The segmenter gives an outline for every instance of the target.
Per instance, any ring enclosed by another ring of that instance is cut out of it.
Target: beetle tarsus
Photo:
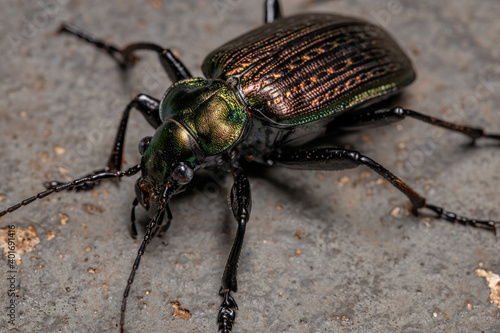
[[[449,122],[430,116],[421,113],[416,111],[404,108],[400,106],[390,108],[386,108],[374,110],[370,109],[363,109],[339,116],[336,123],[339,128],[350,130],[356,130],[368,127],[383,125],[408,118],[412,118],[432,125],[463,134],[471,138],[473,145],[477,139],[487,138],[488,139],[500,140],[500,134],[487,133],[481,128],[462,125]]]
[[[219,330],[223,333],[227,333],[231,332],[233,323],[235,319],[236,315],[236,310],[238,310],[237,304],[234,299],[230,294],[230,290],[221,290],[220,295],[224,298],[220,308],[218,316]]]
[[[481,229],[485,229],[492,232],[496,235],[496,222],[491,220],[480,220],[468,218],[446,210],[441,207],[433,205],[427,204],[426,203],[425,208],[433,211],[438,215],[437,217],[448,221],[453,223],[457,223],[461,224],[465,226],[469,225]]]
[[[493,134],[487,133],[481,128],[474,127],[456,124],[445,121],[434,117],[428,116],[412,110],[407,109],[403,109],[404,115],[433,125],[447,129],[453,131],[461,133],[468,136],[472,139],[472,145],[474,145],[476,140],[482,138],[487,138],[491,139],[500,140],[500,134]]]
[[[122,69],[126,69],[130,67],[136,63],[138,59],[135,55],[126,53],[119,49],[115,46],[97,38],[96,38],[91,34],[71,24],[67,23],[62,23],[59,28],[57,32],[60,33],[68,33],[77,37],[103,50],[110,56],[115,60]]]
[[[139,61],[139,57],[135,56],[135,52],[141,50],[147,50],[156,52],[159,56],[160,62],[171,79],[175,82],[177,81],[191,78],[192,76],[187,68],[168,48],[164,48],[158,45],[151,43],[133,43],[128,45],[121,49],[100,39],[96,38],[91,34],[71,24],[63,23],[58,30],[58,33],[68,33],[77,37],[91,44],[100,49],[104,50],[112,59],[116,61],[120,68],[124,70],[129,68]]]
[[[123,171],[109,172],[104,172],[97,174],[77,179],[70,182],[65,183],[51,182],[54,186],[48,189],[22,201],[0,212],[0,217],[13,212],[23,206],[25,206],[35,201],[35,200],[43,198],[51,194],[78,187],[79,186],[86,183],[91,183],[98,182],[105,179],[113,179],[132,176],[138,173],[141,169],[140,163],[128,169]],[[56,185],[54,184],[59,183]]]

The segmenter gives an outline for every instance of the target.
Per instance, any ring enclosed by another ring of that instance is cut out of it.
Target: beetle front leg
[[[120,170],[122,168],[125,137],[130,111],[134,108],[138,110],[155,129],[162,123],[159,113],[159,101],[145,94],[139,94],[136,98],[129,103],[124,111],[119,125],[118,130],[112,150],[105,168],[92,172],[86,176],[89,176],[106,172],[112,172]],[[76,190],[89,190],[99,183],[97,182],[88,182],[75,187]],[[65,183],[66,182],[54,181],[45,183],[45,186],[50,189]]]
[[[324,148],[320,149],[316,149],[291,152],[276,153],[270,156],[268,163],[289,168],[302,169],[325,170],[338,170],[354,168],[360,165],[366,166],[378,173],[409,198],[414,207],[413,211],[414,215],[418,216],[418,209],[426,208],[438,214],[437,218],[441,218],[454,223],[458,223],[488,230],[496,234],[496,222],[489,220],[477,220],[461,216],[435,205],[427,203],[426,199],[420,195],[391,172],[370,158],[360,154],[359,152],[350,150],[330,148]]]
[[[218,315],[219,331],[226,333],[231,332],[232,326],[236,315],[237,305],[230,293],[237,292],[237,268],[243,242],[246,225],[249,219],[251,207],[251,195],[249,181],[241,167],[235,167],[233,172],[234,182],[230,197],[232,210],[238,226],[234,242],[227,261],[222,279],[222,283],[219,294],[224,298]]]

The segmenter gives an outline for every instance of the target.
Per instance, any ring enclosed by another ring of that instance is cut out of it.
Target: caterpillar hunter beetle
[[[160,100],[140,93],[124,110],[110,157],[104,168],[68,183],[54,181],[47,184],[46,190],[1,212],[3,216],[50,194],[71,189],[90,190],[101,180],[128,177],[141,173],[135,185],[136,196],[131,215],[133,237],[137,236],[134,208],[139,205],[147,210],[150,220],[123,294],[121,310],[120,329],[124,332],[127,297],[146,246],[154,235],[163,233],[169,228],[172,215],[169,208],[170,198],[183,191],[200,169],[224,170],[232,174],[234,181],[230,194],[230,203],[237,225],[236,235],[225,268],[219,293],[222,299],[217,319],[220,332],[231,332],[238,308],[234,296],[237,289],[237,266],[251,209],[250,185],[244,169],[248,162],[280,167],[316,170],[339,170],[365,166],[382,176],[412,202],[414,216],[423,208],[436,213],[438,218],[496,232],[496,222],[489,220],[478,220],[461,216],[429,202],[383,166],[357,151],[325,146],[327,137],[338,132],[391,123],[408,117],[464,134],[474,140],[482,138],[500,141],[500,134],[489,134],[482,129],[446,122],[403,107],[380,107],[381,103],[415,81],[415,72],[408,57],[387,32],[375,25],[359,19],[330,14],[304,14],[281,18],[278,0],[266,0],[265,5],[265,24],[215,49],[204,59],[202,67],[205,78],[196,78],[169,49],[150,43],[134,43],[120,49],[68,24],[62,24],[60,31],[73,35],[103,50],[117,62],[123,70],[133,66],[136,51],[148,50],[157,53],[161,64],[173,82]],[[154,135],[139,142],[140,163],[125,170],[122,166],[125,132],[131,110],[138,110],[155,130]]]

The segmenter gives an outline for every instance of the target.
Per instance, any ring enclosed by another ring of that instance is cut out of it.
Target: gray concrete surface
[[[240,308],[233,332],[500,332],[500,310],[489,302],[487,282],[473,272],[480,262],[493,271],[500,272],[499,241],[490,233],[421,217],[405,216],[409,201],[367,168],[338,173],[279,170],[252,173],[253,209],[240,264],[239,291],[235,296]],[[8,2],[0,12],[0,93],[0,207],[7,207],[43,189],[43,180],[79,177],[105,164],[121,112],[128,101],[140,91],[159,97],[170,84],[153,55],[143,54],[137,67],[124,75],[106,55],[75,39],[53,34],[62,20],[71,22],[118,45],[147,40],[175,49],[196,76],[201,74],[200,64],[209,50],[262,23],[261,1],[149,1],[145,2],[45,0]],[[121,297],[139,242],[129,237],[129,210],[134,196],[132,179],[125,179],[119,184],[102,184],[95,192],[57,194],[0,219],[2,225],[13,224],[22,229],[34,226],[41,241],[34,251],[24,255],[19,271],[16,332],[117,332]],[[500,133],[500,20],[500,4],[497,0],[413,1],[314,1],[284,0],[284,15],[305,12],[336,12],[365,18],[385,26],[409,53],[420,77],[399,99],[399,103],[425,113],[489,128]],[[174,220],[167,235],[149,245],[129,297],[126,328],[130,332],[215,332],[219,304],[218,289],[235,227],[226,204],[228,178],[219,186],[199,187],[171,204]],[[469,216],[500,220],[499,197],[500,146],[482,141],[477,149],[468,147],[468,138],[436,130],[412,119],[386,127],[349,135],[342,140],[391,169],[434,203]],[[127,138],[126,165],[138,163],[137,142],[152,132],[142,118],[134,113]],[[0,306],[7,306],[7,267],[1,266]],[[172,300],[193,314],[189,321],[173,317]],[[0,331],[8,331],[7,317],[0,310]],[[70,217],[66,225],[60,225],[60,213]],[[55,232],[55,238],[48,240],[48,232]]]

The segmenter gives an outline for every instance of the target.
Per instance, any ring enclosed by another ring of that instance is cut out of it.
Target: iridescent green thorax
[[[195,78],[188,80],[180,81],[171,86],[169,90],[164,95],[160,105],[161,120],[173,119],[186,128],[197,142],[205,156],[220,154],[235,144],[241,136],[249,115],[237,98],[235,93],[227,83],[220,80],[207,80],[203,78]]]

